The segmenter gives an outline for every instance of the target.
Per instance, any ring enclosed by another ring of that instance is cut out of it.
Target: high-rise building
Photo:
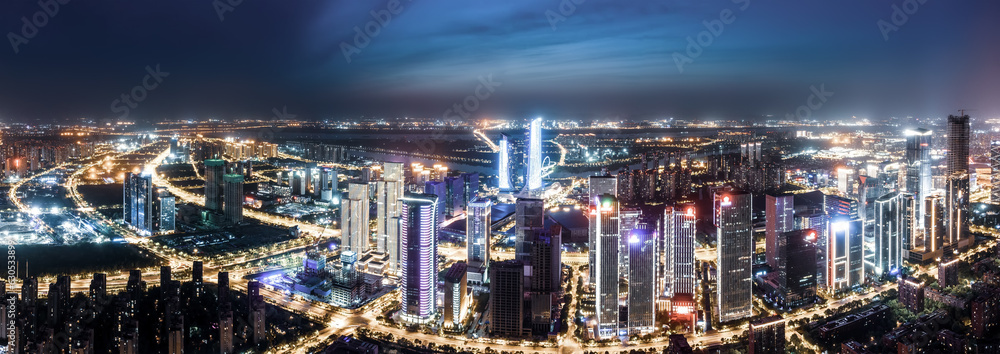
[[[518,198],[515,207],[515,258],[524,260],[527,265],[530,265],[530,251],[531,247],[529,235],[533,229],[539,229],[543,227],[544,221],[544,200],[532,198]]]
[[[503,192],[509,191],[513,189],[511,182],[510,169],[511,169],[510,160],[510,146],[509,137],[505,134],[501,134],[499,142],[499,150],[498,180],[499,178],[498,188]]]
[[[715,216],[717,235],[718,272],[717,281],[717,312],[720,322],[727,322],[752,317],[752,259],[754,251],[752,216],[752,194],[731,190],[716,191],[714,199]]]
[[[526,334],[524,310],[524,280],[525,266],[521,260],[507,260],[505,261],[495,262],[489,271],[490,282],[490,295],[489,299],[490,317],[490,328],[493,335],[518,337]]]
[[[225,198],[224,199],[224,216],[226,224],[235,225],[242,223],[243,219],[243,202],[245,197],[243,191],[244,176],[239,174],[228,174],[223,177]]]
[[[875,202],[874,242],[872,246],[873,257],[871,267],[875,275],[879,277],[890,274],[902,268],[903,252],[910,249],[907,242],[915,229],[915,209],[913,195],[907,193],[893,192],[878,198]]]
[[[466,311],[468,307],[467,284],[467,264],[463,262],[456,262],[445,273],[443,277],[443,320],[447,327],[461,327],[466,316]]]
[[[696,283],[695,274],[695,242],[696,220],[695,209],[693,205],[680,205],[682,206],[669,207],[665,209],[664,230],[664,245],[662,249],[665,264],[664,277],[666,284],[662,287],[664,296],[671,297],[681,294],[694,296]]]
[[[124,222],[137,231],[140,235],[149,235],[157,231],[155,224],[157,217],[154,212],[155,198],[155,191],[152,182],[152,178],[151,174],[145,172],[140,174],[127,173],[123,184],[124,192],[123,210]]]
[[[965,248],[970,246],[972,242],[968,228],[968,216],[970,199],[969,170],[969,150],[970,124],[968,115],[959,116],[949,115],[948,120],[948,144],[947,163],[948,161],[946,200],[947,205],[946,212],[948,213],[947,222],[948,229],[946,243],[954,247]]]
[[[785,321],[780,315],[776,315],[755,320],[750,323],[748,336],[749,342],[749,347],[748,349],[750,354],[781,354],[785,353]]]
[[[854,170],[850,168],[842,168],[837,168],[837,172],[838,180],[837,187],[839,194],[844,196],[848,196],[852,195],[853,191],[854,174]]]
[[[335,192],[338,186],[338,175],[337,170],[326,168],[322,168],[320,171],[320,176],[317,190],[321,201],[329,203],[333,201]]]
[[[439,181],[428,181],[424,184],[424,188],[423,192],[426,194],[432,194],[438,196],[438,205],[437,209],[439,214],[438,219],[442,221],[446,219],[447,202],[449,201],[445,182]]]
[[[794,195],[788,194],[766,194],[765,211],[766,220],[765,225],[765,235],[766,239],[765,250],[767,262],[772,270],[777,269],[779,262],[777,248],[779,242],[779,238],[787,232],[794,230]]]
[[[234,330],[234,320],[232,308],[230,303],[228,301],[220,303],[219,320],[219,330],[220,354],[230,354],[235,353],[233,340]]]
[[[402,211],[402,204],[400,200],[403,196],[404,178],[403,163],[387,162],[383,164],[383,180],[377,182],[377,201],[376,232],[378,239],[378,251],[389,254],[389,262],[388,266],[390,274],[397,274],[399,270],[399,263],[401,251],[399,247],[400,243],[399,222]]]
[[[908,309],[914,313],[919,313],[923,311],[925,290],[921,282],[904,277],[901,277],[898,281],[898,286],[899,302]]]
[[[107,285],[106,274],[102,273],[94,273],[90,286],[90,292],[89,294],[91,299],[96,301],[105,298],[107,295]]]
[[[925,198],[923,207],[924,211],[924,230],[922,246],[925,252],[933,253],[941,253],[944,241],[947,233],[946,220],[947,214],[944,209],[944,197],[939,195],[933,195]]]
[[[619,256],[620,246],[619,207],[617,198],[610,194],[605,194],[598,197],[597,203],[591,206],[591,213],[597,215],[596,219],[597,240],[596,247],[591,248],[591,252],[596,252],[595,280],[597,336],[601,338],[613,337],[618,335],[619,321]]]
[[[944,259],[938,263],[938,272],[937,276],[938,284],[941,288],[945,288],[959,284],[958,279],[958,271],[960,259],[949,257],[948,259]]]
[[[478,287],[484,285],[487,279],[490,262],[490,251],[492,231],[491,226],[492,201],[487,198],[477,198],[469,203],[466,221],[467,244],[468,276],[468,280],[471,285]]]
[[[561,287],[561,227],[556,223],[551,228],[545,229],[539,228],[528,230],[526,237],[531,240],[525,244],[530,246],[529,255],[530,267],[525,275],[529,277],[527,284],[530,301],[531,328],[534,335],[548,335],[554,333],[556,318],[551,315],[558,312],[558,297]]]
[[[592,211],[596,210],[594,206],[599,205],[600,197],[605,194],[609,194],[613,196],[617,196],[617,178],[613,176],[605,175],[603,176],[591,176],[589,179],[589,198]],[[599,214],[595,212],[591,212],[588,216],[589,222],[589,241],[588,245],[590,249],[589,256],[589,269],[596,269],[596,257],[597,253],[594,250],[598,241],[597,220]],[[592,285],[595,281],[596,272],[592,271],[589,274],[589,281]]]
[[[806,210],[796,214],[796,229],[811,229],[817,231],[817,237],[816,244],[817,248],[816,257],[816,279],[817,287],[821,289],[825,289],[827,285],[826,280],[827,278],[828,264],[826,260],[826,256],[829,234],[829,219],[826,213],[818,210]]]
[[[528,133],[527,162],[527,182],[526,189],[530,191],[536,191],[542,189],[542,145],[541,128],[542,118],[536,118],[529,123]]]
[[[365,183],[348,183],[348,197],[341,202],[341,211],[342,247],[346,250],[352,251],[359,256],[368,251],[370,246],[369,231],[370,227],[369,220],[370,205],[369,200],[369,184]]]
[[[991,177],[991,204],[1000,204],[1000,140],[992,141],[990,147]]]
[[[629,334],[643,334],[652,332],[655,328],[656,299],[659,297],[656,293],[656,272],[657,240],[656,225],[648,222],[640,222],[628,235],[628,245],[627,250],[628,256],[627,273],[628,285],[627,312],[628,316],[627,323]]]
[[[406,323],[425,323],[435,316],[437,304],[437,236],[438,232],[437,207],[437,197],[433,195],[407,193],[402,197],[403,211],[400,220],[400,273],[400,289],[402,308],[402,317]]]
[[[863,250],[862,223],[859,219],[851,220],[841,218],[832,220],[829,226],[829,235],[827,245],[827,270],[826,274],[827,288],[831,291],[843,291],[859,285],[864,282],[863,265]]]
[[[156,224],[159,232],[171,232],[175,230],[176,199],[164,186],[156,189],[156,201],[155,206],[157,218]]]
[[[932,188],[932,181],[930,153],[932,149],[931,143],[932,133],[930,130],[920,128],[909,130],[905,131],[906,139],[906,183],[905,187],[906,191],[914,195],[917,201],[922,201],[929,195]],[[923,227],[923,211],[917,211],[919,226]]]
[[[816,260],[817,250],[816,242],[819,234],[816,230],[806,229],[790,231],[785,233],[778,244],[779,262],[776,270],[781,296],[780,302],[786,308],[794,308],[811,304],[815,298],[817,289],[817,264]]]
[[[205,194],[205,208],[210,211],[221,212],[223,207],[223,198],[222,183],[225,167],[225,161],[220,159],[208,159],[204,161],[205,167],[205,184],[204,188]]]

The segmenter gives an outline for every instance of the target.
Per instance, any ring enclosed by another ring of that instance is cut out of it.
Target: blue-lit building
[[[401,312],[403,320],[408,323],[427,323],[436,316],[438,275],[437,266],[437,240],[438,226],[437,197],[433,195],[408,193],[402,198],[403,210],[400,219],[400,291],[402,308]]]

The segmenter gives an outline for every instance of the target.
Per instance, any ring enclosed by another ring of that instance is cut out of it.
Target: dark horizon
[[[488,117],[514,119],[538,116],[554,119],[620,118],[625,119],[759,119],[769,114],[782,119],[807,103],[814,91],[829,91],[830,97],[806,116],[818,120],[901,117],[944,117],[964,108],[977,117],[992,118],[1000,114],[995,98],[1000,89],[996,62],[1000,61],[1000,25],[991,17],[1000,11],[999,3],[889,2],[877,3],[855,0],[830,4],[780,4],[740,0],[691,5],[677,0],[624,7],[607,1],[591,0],[569,7],[570,1],[482,3],[454,2],[401,2],[352,3],[343,1],[287,4],[245,2],[213,9],[213,3],[135,2],[123,4],[64,3],[32,32],[21,20],[45,11],[37,0],[6,3],[0,23],[9,42],[0,52],[0,122],[54,123],[120,118],[142,122],[181,119],[270,119],[277,108],[304,120],[353,119],[360,117],[439,117],[471,95],[491,74],[495,83],[490,93],[483,90],[467,119]],[[144,99],[124,115],[123,104],[112,102],[139,85],[158,64],[162,73]],[[374,22],[372,12],[384,19],[366,45],[354,31]],[[688,39],[713,32],[709,44],[689,57]]]

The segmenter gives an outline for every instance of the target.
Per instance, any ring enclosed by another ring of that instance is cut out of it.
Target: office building
[[[679,205],[666,208],[664,218],[664,246],[661,247],[664,266],[664,278],[665,284],[661,287],[663,295],[667,297],[673,297],[680,294],[694,296],[696,284],[695,273],[695,242],[696,220],[695,209],[693,205]]]
[[[489,271],[490,295],[489,299],[490,317],[490,328],[493,335],[499,336],[519,337],[531,332],[525,326],[524,306],[525,278],[525,267],[521,260],[508,260],[495,262]]]
[[[815,300],[817,289],[817,247],[816,243],[819,234],[816,230],[806,229],[787,232],[783,235],[777,247],[779,263],[776,269],[780,298],[780,304],[786,309],[796,308],[810,304]]]
[[[862,222],[858,219],[850,220],[841,218],[832,220],[829,226],[829,234],[827,248],[827,269],[826,274],[828,291],[845,291],[864,283]]]
[[[593,206],[598,205],[600,196],[607,194],[617,197],[617,178],[613,176],[604,175],[602,176],[593,176],[589,177],[589,193],[588,198],[590,202],[591,210],[596,210]],[[589,257],[589,269],[596,269],[596,257],[597,253],[593,251],[596,246],[598,233],[597,228],[598,223],[596,219],[600,216],[598,213],[592,212],[588,214],[589,228],[588,239],[589,237],[588,247],[590,248]],[[589,283],[594,285],[596,272],[591,271],[589,274]]]
[[[123,209],[124,222],[141,235],[149,235],[157,231],[155,225],[155,220],[158,216],[154,213],[155,199],[155,190],[152,183],[152,174],[145,172],[141,174],[127,173],[123,184],[124,192]]]
[[[906,139],[906,151],[905,155],[906,171],[906,178],[905,191],[913,195],[917,201],[922,201],[929,196],[932,188],[932,181],[930,153],[932,149],[932,132],[926,129],[918,128],[919,129],[908,130],[904,132]],[[921,209],[917,214],[919,226],[923,227],[923,212]]]
[[[467,310],[469,306],[468,302],[469,298],[467,288],[467,267],[465,262],[456,262],[445,273],[443,277],[443,320],[446,327],[459,328],[463,325]]]
[[[773,270],[778,268],[779,259],[777,249],[780,237],[787,232],[794,230],[794,195],[788,194],[778,194],[780,195],[766,194],[765,211],[766,220],[765,225],[765,250],[767,263]]]
[[[542,189],[542,145],[541,128],[542,118],[536,118],[529,123],[528,133],[527,160],[527,179],[526,190],[534,192]]]
[[[439,214],[438,219],[442,221],[446,219],[446,212],[449,199],[445,182],[439,181],[429,181],[424,184],[424,188],[423,192],[426,194],[432,194],[438,196],[438,208]]]
[[[352,251],[357,255],[361,255],[367,252],[370,247],[370,231],[369,216],[370,209],[369,196],[369,183],[349,183],[347,198],[342,200],[341,205],[341,211],[342,249]]]
[[[826,213],[818,210],[805,210],[802,212],[796,213],[795,218],[796,229],[811,229],[817,231],[817,239],[815,243],[817,247],[816,258],[816,281],[818,289],[825,289],[827,285],[826,280],[827,278],[828,264],[826,256],[829,234],[828,221],[829,219]]]
[[[944,197],[939,195],[933,195],[927,197],[924,201],[924,231],[921,245],[924,251],[934,255],[942,253],[945,238],[947,233],[946,218],[947,214],[944,209]]]
[[[402,197],[403,212],[400,218],[400,274],[400,289],[402,308],[402,317],[406,323],[426,323],[435,317],[437,302],[437,238],[438,234],[437,205],[437,197],[433,195],[407,193]]]
[[[223,177],[224,183],[224,218],[226,223],[230,225],[237,225],[243,222],[243,207],[244,195],[243,190],[244,176],[239,174],[228,174]]]
[[[651,333],[655,328],[656,300],[659,296],[656,292],[656,279],[657,233],[655,224],[641,221],[628,235],[628,241],[627,251],[628,255],[627,274],[628,287],[627,312],[628,316],[627,323],[629,335]]]
[[[759,319],[751,322],[748,331],[749,346],[748,350],[750,354],[785,354],[785,320],[780,316],[776,315]]]
[[[752,317],[752,259],[755,249],[753,239],[753,227],[751,218],[752,194],[733,190],[722,190],[715,193],[714,203],[717,238],[717,257],[718,272],[716,289],[717,303],[717,314],[721,323]]]
[[[596,252],[595,283],[597,337],[606,338],[618,335],[619,319],[619,254],[620,246],[619,207],[617,199],[612,194],[605,194],[598,197],[590,212],[597,215],[596,219],[597,240],[596,247],[591,248],[591,252]]]
[[[389,254],[389,262],[388,266],[390,274],[397,274],[399,270],[399,262],[401,251],[399,247],[400,243],[399,222],[402,211],[402,205],[400,200],[403,196],[404,183],[403,164],[395,162],[385,162],[383,166],[382,180],[376,183],[377,197],[376,235],[378,239],[378,251]]]
[[[544,200],[532,198],[518,198],[515,207],[515,258],[524,260],[527,265],[531,263],[529,258],[531,246],[528,236],[532,229],[539,229],[543,227],[544,219]]]
[[[205,208],[210,211],[217,212],[222,212],[223,204],[223,193],[222,189],[225,166],[225,161],[220,159],[208,159],[204,161],[205,167],[205,184],[204,188],[205,196]]]
[[[527,236],[531,240],[525,244],[530,246],[529,255],[530,267],[525,274],[529,279],[526,284],[529,293],[531,330],[534,335],[545,336],[556,333],[556,326],[554,314],[559,312],[558,304],[561,287],[561,227],[557,223],[550,228],[546,229],[539,228],[529,230]]]
[[[156,189],[156,201],[155,206],[157,218],[156,224],[159,232],[163,233],[172,232],[176,229],[175,219],[176,213],[176,199],[164,186]]]
[[[960,248],[968,248],[972,242],[968,228],[968,219],[970,191],[969,179],[970,175],[969,166],[969,154],[970,124],[968,115],[959,116],[949,115],[948,120],[948,129],[947,178],[946,201],[947,223],[948,229],[946,239],[947,245]]]
[[[915,209],[913,195],[907,193],[893,192],[878,198],[875,202],[874,242],[872,246],[873,257],[871,267],[875,276],[880,277],[894,273],[902,268],[903,252],[913,247],[908,247],[911,234],[916,230],[914,223],[916,219],[914,213]]]
[[[468,275],[468,280],[471,285],[479,287],[485,284],[490,264],[490,250],[492,242],[491,216],[493,204],[491,200],[487,198],[477,198],[469,203],[466,220]]]
[[[502,133],[498,145],[499,149],[498,176],[498,187],[502,193],[503,192],[511,191],[513,188],[510,173],[511,168],[510,153],[510,143],[508,135]]]

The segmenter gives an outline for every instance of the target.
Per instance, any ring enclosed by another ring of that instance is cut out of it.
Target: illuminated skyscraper
[[[149,173],[136,174],[127,172],[123,184],[124,194],[123,207],[124,222],[143,235],[149,235],[156,232],[154,207],[155,201],[155,191],[152,182],[152,177]]]
[[[617,196],[617,178],[613,176],[591,176],[589,179],[589,200],[592,207],[598,203],[601,195],[608,194],[613,196]],[[589,256],[589,261],[590,269],[596,269],[596,257],[597,253],[594,251],[596,247],[598,231],[597,226],[597,219],[600,215],[592,212],[588,215],[589,221],[589,244],[590,249]],[[596,272],[592,271],[589,274],[589,281],[592,285],[595,281]]]
[[[408,323],[425,323],[433,318],[436,312],[438,275],[437,262],[437,236],[438,232],[437,207],[437,197],[433,195],[408,193],[401,199],[403,206],[403,212],[400,218],[400,251],[400,290],[402,307],[401,311],[403,320]]]
[[[665,267],[663,278],[667,283],[662,287],[664,296],[671,297],[681,294],[685,294],[691,296],[695,295],[695,227],[696,219],[694,205],[686,205],[684,206],[669,207],[665,209],[664,232],[664,243],[662,247]]]
[[[244,176],[239,174],[228,174],[223,177],[224,185],[224,218],[226,223],[232,225],[237,225],[243,222],[243,202],[245,197],[243,192]]]
[[[493,204],[491,200],[486,198],[478,198],[469,203],[466,220],[467,232],[467,237],[468,281],[471,285],[478,286],[485,284],[490,264],[491,226],[491,213]]]
[[[827,257],[827,265],[828,269],[826,273],[827,288],[831,291],[843,291],[859,285],[864,281],[863,264],[862,224],[859,219],[851,220],[840,218],[831,222],[829,229],[830,234],[828,238]]]
[[[947,220],[948,229],[946,243],[954,247],[964,248],[970,246],[972,239],[969,235],[968,225],[969,199],[969,154],[970,120],[968,115],[957,116],[949,115],[948,120],[947,188],[946,193],[947,210],[948,215]]]
[[[905,132],[906,138],[906,183],[905,188],[907,192],[914,194],[917,201],[921,201],[928,197],[932,187],[931,162],[930,158],[932,131],[925,129],[914,129]],[[919,226],[923,226],[923,211],[918,211]]]
[[[403,173],[403,163],[387,162],[383,166],[383,173],[381,181],[376,182],[377,194],[376,234],[378,251],[389,254],[388,270],[391,274],[395,274],[399,271],[400,247],[399,219],[402,212],[402,205],[400,200],[403,196],[404,178]]]
[[[766,225],[765,230],[766,242],[765,246],[766,258],[768,264],[772,270],[778,269],[778,255],[777,248],[780,238],[787,232],[794,230],[794,196],[790,194],[775,195],[769,194],[766,197],[765,207]]]
[[[906,246],[914,230],[915,210],[913,195],[906,193],[893,192],[885,195],[875,201],[875,224],[873,249],[874,255],[871,266],[876,276],[888,275],[895,270],[901,269],[904,250],[911,249]]]
[[[808,229],[786,232],[781,239],[778,246],[779,262],[776,270],[781,296],[781,302],[785,308],[793,308],[802,306],[812,303],[816,295],[817,285],[816,281],[817,271],[817,264],[816,260],[817,250],[816,243],[819,235],[817,231]]]
[[[156,191],[156,199],[155,206],[157,219],[155,223],[158,232],[170,232],[175,230],[176,200],[174,196],[164,187],[159,187]]]
[[[349,183],[347,198],[343,199],[341,203],[341,212],[342,248],[346,251],[352,251],[360,257],[362,255],[369,250],[370,245],[369,236],[369,214],[370,210],[369,195],[369,184],[365,183]]]
[[[654,224],[641,222],[628,234],[628,268],[627,272],[628,290],[627,300],[628,312],[628,334],[640,334],[653,332],[655,323],[655,306],[657,297],[656,290],[656,264],[657,236]]]
[[[530,234],[532,229],[542,229],[544,222],[544,201],[541,199],[527,198],[518,198],[515,207],[515,258],[524,261],[526,265],[531,265],[530,254],[531,247],[530,243],[531,241]]]
[[[205,184],[204,188],[205,194],[205,208],[210,211],[221,212],[223,207],[223,194],[221,189],[225,166],[225,161],[218,159],[209,159],[204,161],[205,167]]]
[[[937,195],[927,197],[924,201],[924,233],[922,245],[925,252],[936,253],[941,252],[946,234],[946,213],[944,210],[944,197]]]
[[[527,190],[532,191],[536,191],[542,189],[542,155],[541,128],[542,118],[536,118],[530,122],[528,132],[528,142],[527,181]]]
[[[618,221],[619,207],[617,199],[612,194],[605,194],[598,197],[591,206],[591,213],[597,215],[596,219],[597,241],[596,246],[591,250],[597,254],[595,272],[597,273],[595,277],[597,336],[601,338],[613,337],[618,335],[619,319],[619,266],[620,230]]]
[[[743,191],[716,191],[714,202],[717,237],[718,270],[717,283],[717,312],[721,323],[752,317],[752,259],[755,248],[752,235],[753,227],[751,219],[752,195]]]
[[[992,141],[990,149],[991,175],[991,203],[996,204],[1000,204],[1000,141]]]
[[[509,191],[513,189],[511,184],[510,169],[510,146],[509,137],[505,134],[501,134],[501,137],[499,141],[499,167],[498,175],[499,179],[498,188],[502,191]]]
[[[754,249],[753,236],[753,224],[751,220],[751,202],[753,197],[748,193],[724,190],[716,192],[715,199],[716,240],[718,249],[718,273],[716,289],[719,322],[729,322],[753,316],[751,268]]]

